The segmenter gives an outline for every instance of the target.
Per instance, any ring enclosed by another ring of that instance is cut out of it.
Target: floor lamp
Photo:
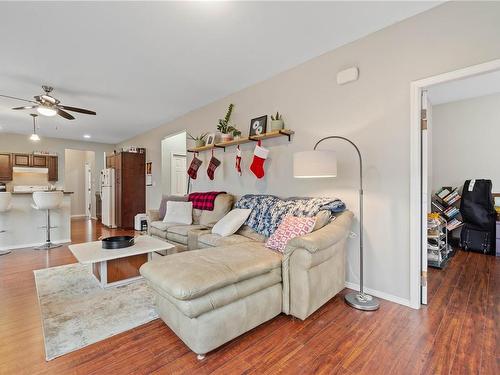
[[[338,139],[345,141],[352,145],[355,149],[359,158],[359,175],[360,179],[359,198],[360,248],[360,291],[348,293],[345,297],[346,303],[357,309],[370,311],[379,309],[379,301],[374,297],[365,293],[363,289],[363,184],[362,161],[361,153],[356,145],[350,140],[341,136],[329,136],[319,140],[312,151],[295,152],[293,159],[293,169],[295,178],[325,178],[337,176],[337,161],[335,152],[326,150],[317,150],[318,145],[325,140]]]

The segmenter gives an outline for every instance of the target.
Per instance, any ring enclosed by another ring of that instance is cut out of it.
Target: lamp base
[[[356,292],[352,292],[344,296],[347,304],[354,308],[361,310],[368,311],[373,311],[378,309],[380,305],[378,299],[370,295],[364,293]]]

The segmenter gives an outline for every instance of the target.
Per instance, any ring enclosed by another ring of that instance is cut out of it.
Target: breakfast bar
[[[12,206],[10,210],[0,216],[0,227],[6,230],[0,239],[0,250],[7,250],[38,246],[44,243],[46,239],[46,230],[43,228],[46,224],[46,214],[42,211],[37,210],[32,207],[33,201],[32,192],[12,192]],[[56,227],[51,230],[52,241],[55,243],[66,243],[71,241],[71,192],[64,192],[64,197],[61,206],[57,209],[51,210],[51,226]]]

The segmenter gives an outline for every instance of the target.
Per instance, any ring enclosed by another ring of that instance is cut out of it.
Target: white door
[[[85,184],[84,188],[85,194],[85,214],[87,218],[91,218],[92,214],[92,171],[90,166],[87,162],[85,165]]]
[[[172,153],[171,156],[170,174],[171,176],[171,195],[175,195],[182,196],[187,193],[187,176],[186,155]]]
[[[429,189],[430,173],[433,169],[429,166],[432,159],[430,154],[431,146],[430,142],[431,138],[430,132],[431,132],[430,106],[428,100],[426,91],[422,91],[421,102],[421,153],[422,157],[421,164],[421,190],[422,194],[421,217],[422,223],[421,240],[421,303],[425,305],[427,304],[427,270],[428,266],[427,243],[427,213],[430,212],[430,193]]]

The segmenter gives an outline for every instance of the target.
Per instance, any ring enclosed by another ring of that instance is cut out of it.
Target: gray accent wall
[[[204,162],[192,190],[226,190],[235,194],[264,193],[282,195],[335,196],[343,199],[354,213],[358,215],[358,166],[355,150],[338,141],[332,141],[320,147],[337,150],[339,165],[337,179],[297,180],[292,177],[292,155],[295,151],[311,149],[320,137],[336,134],[348,137],[358,144],[364,157],[365,195],[365,286],[395,300],[407,304],[410,294],[409,219],[410,159],[410,82],[457,69],[500,58],[500,35],[499,28],[500,2],[450,2],[384,29],[352,43],[322,55],[274,77],[242,90],[123,143],[146,147],[149,159],[159,165],[161,154],[161,139],[166,135],[185,130],[194,133],[215,130],[218,119],[223,117],[229,103],[235,103],[234,121],[244,134],[248,132],[250,119],[279,110],[283,115],[287,127],[297,131],[291,143],[284,138],[265,141],[264,146],[270,148],[270,156],[266,164],[266,178],[257,181],[248,169],[252,158],[253,144],[242,145],[244,174],[241,178],[234,170],[235,149],[217,150],[216,154],[222,161],[214,181],[209,181],[205,173],[210,153],[200,154]],[[348,239],[347,282],[358,283],[358,238]],[[360,67],[359,81],[343,86],[337,86],[336,72],[354,65]],[[158,208],[162,188],[158,185],[148,190],[148,206]],[[160,181],[160,168],[154,168],[155,180]],[[356,221],[352,231],[359,232]],[[261,62],[266,64],[266,55]]]

